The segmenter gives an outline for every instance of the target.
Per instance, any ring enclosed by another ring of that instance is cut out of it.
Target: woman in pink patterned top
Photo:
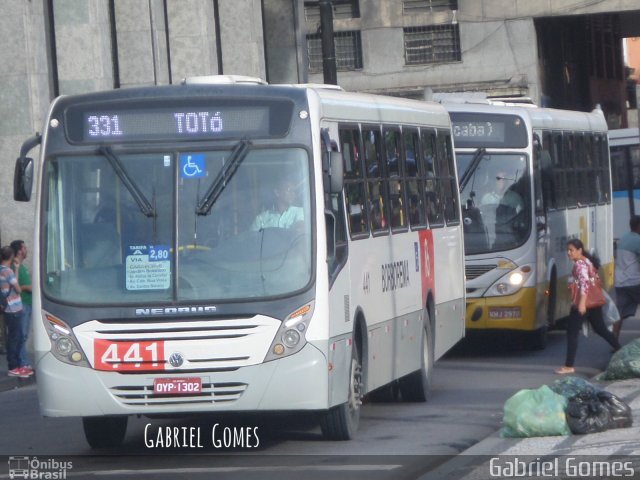
[[[587,308],[586,303],[588,289],[592,287],[590,276],[591,269],[597,270],[599,266],[597,259],[586,253],[582,242],[578,239],[570,239],[567,244],[567,252],[570,259],[575,262],[572,272],[573,280],[577,286],[578,294],[577,298],[572,306],[567,326],[567,349],[565,365],[554,371],[559,374],[570,374],[575,373],[574,363],[576,355],[579,333],[584,321],[588,320],[594,331],[603,338],[613,347],[614,351],[619,349],[620,345],[617,339],[607,328],[603,321],[602,307]]]

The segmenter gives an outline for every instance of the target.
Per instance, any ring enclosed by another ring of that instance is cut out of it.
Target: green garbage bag
[[[504,406],[503,425],[500,436],[507,437],[530,437],[543,436],[570,435],[571,433],[566,421],[565,412],[568,399],[554,392],[548,386],[544,385],[537,389],[524,389],[519,391],[507,400]]]
[[[636,339],[623,347],[613,355],[606,370],[601,378],[608,381],[613,380],[620,380],[632,378],[640,378],[640,339]]]

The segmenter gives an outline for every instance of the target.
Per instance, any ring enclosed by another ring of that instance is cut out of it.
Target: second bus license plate
[[[159,378],[154,380],[154,394],[184,395],[187,394],[198,394],[202,392],[202,380],[198,377],[193,377],[189,378]]]

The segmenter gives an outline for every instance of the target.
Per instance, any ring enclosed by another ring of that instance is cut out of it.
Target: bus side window
[[[436,136],[434,130],[421,130],[421,140],[422,148],[420,162],[425,181],[424,180],[425,198],[427,211],[427,215],[430,227],[444,226],[444,218],[440,193],[440,184],[437,175],[440,172],[436,170]]]
[[[457,191],[458,186],[455,177],[455,170],[451,136],[449,132],[439,131],[437,136],[438,152],[437,160],[440,167],[440,179],[442,187],[443,198],[445,214],[447,225],[455,225],[459,224],[459,209]]]
[[[367,169],[366,173],[367,177],[368,196],[367,197],[368,212],[372,233],[386,233],[388,230],[388,226],[383,178],[384,174],[381,159],[381,137],[379,127],[370,127],[363,130],[363,142]]]
[[[575,173],[575,169],[576,165],[575,160],[575,141],[573,134],[565,132],[562,136],[563,142],[562,154],[563,168],[565,172],[565,177],[567,184],[567,208],[576,207],[578,203],[578,177]]]
[[[407,220],[405,203],[404,198],[404,188],[402,180],[401,161],[401,140],[399,128],[385,128],[384,133],[385,154],[386,170],[388,181],[390,220],[392,231],[407,226]]]
[[[344,187],[348,220],[349,230],[351,237],[363,238],[368,236],[369,230],[367,215],[365,206],[366,202],[365,191],[364,168],[363,163],[364,159],[361,153],[362,147],[360,132],[357,126],[341,126],[339,130],[340,143],[344,161]]]
[[[553,165],[551,153],[552,145],[552,138],[550,132],[544,132],[542,139],[542,145],[538,161],[540,162],[541,184],[543,200],[545,207],[552,209],[558,208],[557,206],[555,191],[555,178],[552,172]]]
[[[565,163],[563,160],[562,135],[560,132],[554,132],[552,135],[553,144],[552,145],[551,155],[553,168],[553,176],[555,179],[555,194],[556,208],[564,209],[567,205],[567,201],[568,189],[566,179],[568,173],[565,168]]]
[[[408,202],[409,220],[412,228],[420,228],[426,226],[426,208],[424,200],[424,182],[420,175],[418,164],[418,160],[420,152],[419,132],[415,129],[403,128],[404,169],[404,173],[406,180],[406,190]]]

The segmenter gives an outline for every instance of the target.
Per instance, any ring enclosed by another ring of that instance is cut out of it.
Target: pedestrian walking
[[[603,319],[602,306],[587,307],[587,297],[590,289],[600,288],[599,283],[594,283],[593,279],[597,274],[599,263],[597,259],[586,252],[583,243],[578,239],[570,239],[567,244],[567,253],[570,259],[575,263],[572,271],[573,283],[576,292],[571,309],[567,326],[567,347],[565,365],[555,370],[556,374],[570,374],[575,373],[574,363],[576,355],[579,335],[583,322],[588,321],[595,332],[603,338],[617,351],[620,347],[619,341],[607,328]]]

